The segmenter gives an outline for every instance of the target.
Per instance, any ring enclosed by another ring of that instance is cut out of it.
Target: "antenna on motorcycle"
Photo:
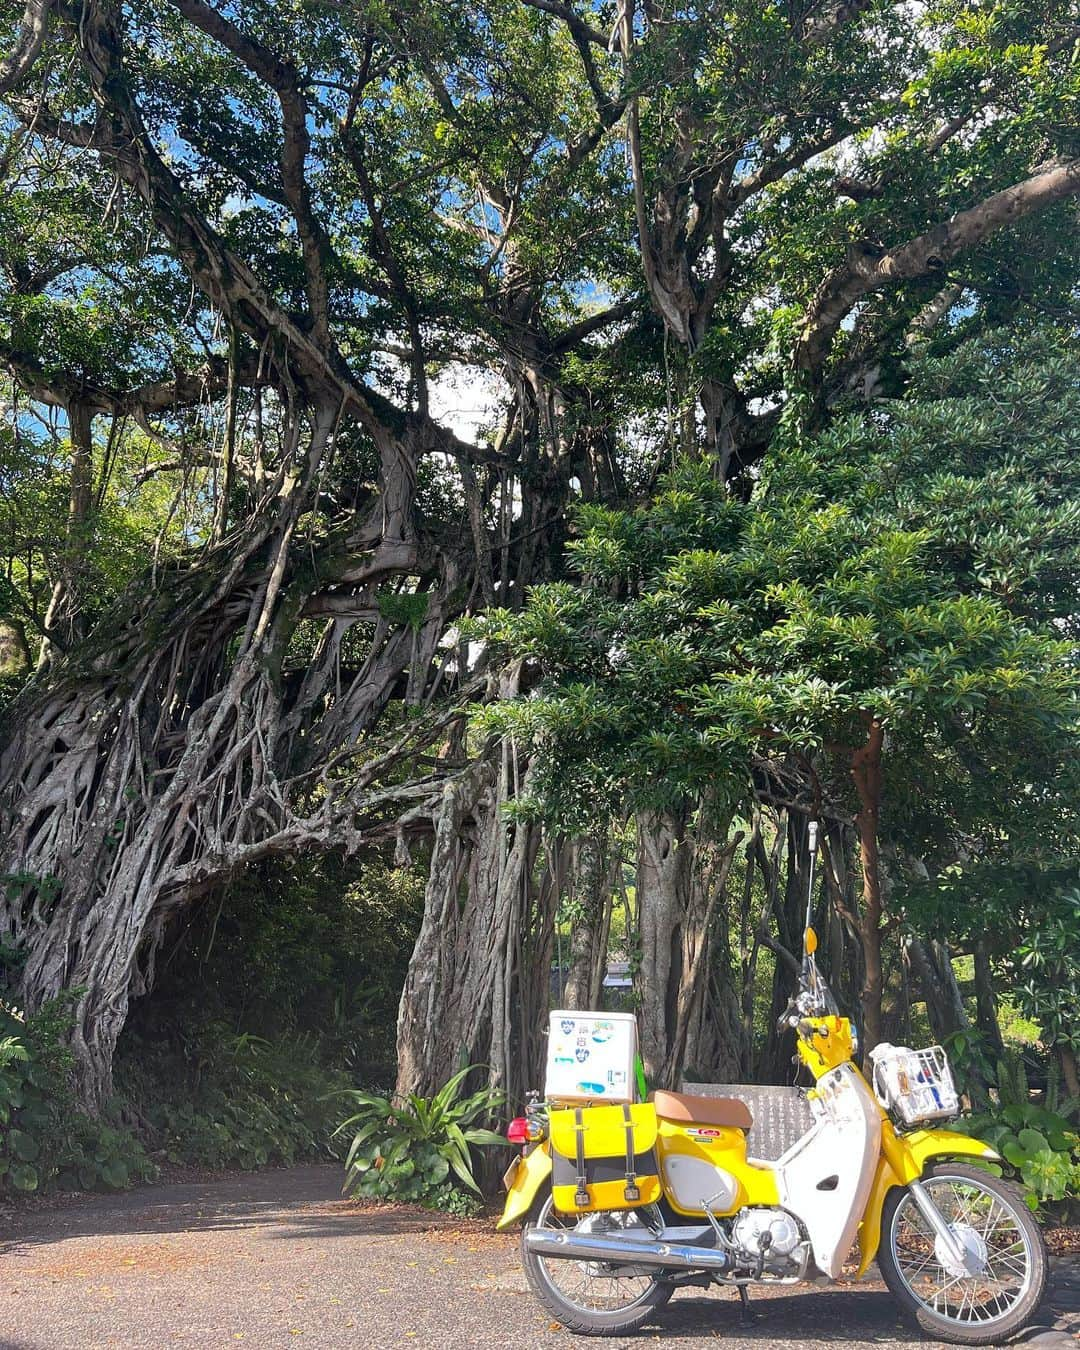
[[[809,869],[806,917],[804,928],[804,968],[807,972],[812,990],[816,993],[818,982],[815,954],[818,943],[817,935],[812,925],[813,890],[815,863],[818,843],[819,821],[811,820],[808,825]]]
[[[806,918],[804,928],[804,954],[811,957],[817,948],[817,936],[812,927],[812,915],[814,872],[818,840],[819,822],[811,819],[808,826],[809,860],[809,873]]]

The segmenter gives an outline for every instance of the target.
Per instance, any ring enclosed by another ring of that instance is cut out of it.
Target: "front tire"
[[[939,1339],[962,1345],[987,1345],[1003,1341],[1030,1321],[1045,1292],[1047,1260],[1042,1234],[1018,1187],[976,1167],[943,1161],[928,1168],[920,1180],[936,1206],[981,1268],[977,1274],[957,1269],[955,1259],[942,1250],[908,1190],[899,1186],[890,1192],[883,1207],[879,1265],[889,1291],[926,1332]]]
[[[540,1196],[522,1230],[521,1251],[522,1262],[530,1288],[542,1306],[570,1332],[581,1335],[614,1336],[637,1330],[668,1302],[674,1290],[671,1284],[650,1275],[619,1276],[620,1267],[603,1263],[541,1258],[525,1247],[525,1234],[532,1227],[571,1228],[588,1223],[592,1232],[607,1226],[617,1227],[642,1223],[641,1211],[609,1211],[580,1217],[562,1216],[554,1208],[550,1191]]]

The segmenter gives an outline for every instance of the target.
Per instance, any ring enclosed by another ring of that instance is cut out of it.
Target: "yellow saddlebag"
[[[662,1195],[656,1151],[658,1127],[654,1105],[648,1104],[564,1108],[550,1111],[549,1122],[552,1158],[553,1205],[562,1213],[580,1213],[601,1210],[626,1210],[658,1201]]]

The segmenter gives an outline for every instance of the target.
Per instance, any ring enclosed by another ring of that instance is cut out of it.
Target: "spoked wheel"
[[[672,1296],[672,1286],[633,1266],[619,1266],[604,1262],[546,1259],[526,1250],[523,1235],[531,1228],[576,1229],[592,1234],[614,1234],[632,1228],[659,1228],[663,1221],[655,1205],[629,1211],[604,1211],[579,1217],[562,1215],[555,1211],[550,1193],[539,1202],[524,1229],[522,1238],[522,1261],[530,1287],[545,1309],[569,1330],[578,1334],[608,1336],[631,1332],[645,1323]]]
[[[937,1237],[906,1189],[897,1188],[890,1193],[883,1211],[879,1264],[888,1289],[916,1318],[925,1331],[943,1340],[972,1346],[999,1342],[1025,1325],[1042,1300],[1048,1264],[1041,1232],[1017,1187],[975,1167],[942,1162],[927,1170],[922,1179],[925,1190],[965,1249],[963,1261]]]

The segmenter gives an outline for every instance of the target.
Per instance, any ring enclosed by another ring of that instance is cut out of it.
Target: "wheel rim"
[[[631,1311],[647,1300],[655,1285],[655,1277],[651,1275],[617,1273],[625,1268],[599,1262],[576,1261],[563,1258],[549,1260],[536,1255],[535,1260],[544,1279],[561,1301],[577,1310],[592,1313],[622,1313]],[[624,1231],[628,1228],[653,1229],[641,1210],[600,1212],[578,1219],[557,1213],[549,1196],[541,1210],[534,1227],[562,1230],[576,1230],[594,1234]],[[648,1215],[658,1228],[661,1222],[658,1211]],[[655,1211],[655,1206],[645,1206],[644,1210]]]
[[[903,1196],[894,1214],[890,1235],[892,1262],[911,1294],[927,1310],[938,1317],[964,1325],[993,1323],[1010,1315],[1031,1288],[1035,1261],[1033,1242],[1016,1209],[998,1193],[968,1177],[941,1175],[923,1181],[924,1189],[965,1249],[966,1264],[963,1268],[934,1233],[908,1193]]]

